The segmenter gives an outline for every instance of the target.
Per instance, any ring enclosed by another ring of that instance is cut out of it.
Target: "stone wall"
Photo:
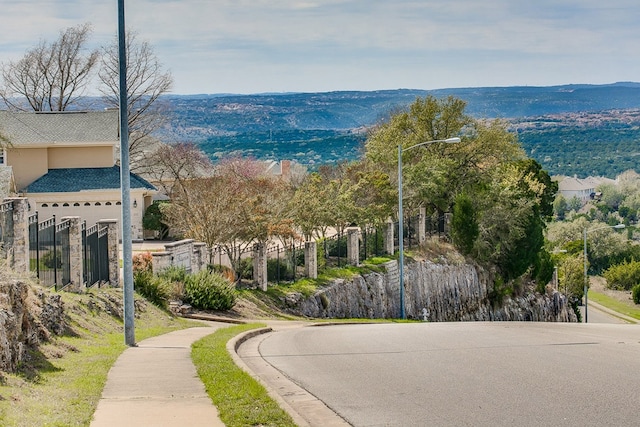
[[[489,274],[480,268],[469,264],[459,265],[436,264],[428,261],[407,264],[405,268],[405,296],[407,317],[431,321],[496,321],[501,320],[524,321],[547,321],[576,322],[577,318],[563,296],[556,292],[551,295],[528,294],[514,299],[505,298],[500,306],[495,306],[488,298],[492,285]],[[373,273],[347,280],[337,279],[306,300],[299,294],[291,294],[285,301],[292,312],[301,315],[318,318],[396,318],[400,316],[399,295],[399,282],[397,261],[385,263],[386,274]]]

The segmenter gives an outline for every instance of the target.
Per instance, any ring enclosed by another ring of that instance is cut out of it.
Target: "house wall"
[[[114,151],[112,146],[94,146],[90,147],[52,147],[48,149],[48,169],[77,168],[111,167],[115,164],[114,159]]]
[[[79,216],[85,220],[88,228],[104,218],[121,218],[121,189],[103,191],[85,191],[77,193],[29,193],[29,201],[32,212],[37,210],[40,221],[55,216],[59,218],[66,216]],[[136,240],[143,239],[142,219],[145,208],[145,198],[146,190],[139,190],[131,189],[131,209],[132,239]],[[119,238],[121,238],[121,225],[118,229]]]
[[[19,191],[48,172],[48,157],[46,148],[7,148],[7,165],[12,166],[16,187]]]

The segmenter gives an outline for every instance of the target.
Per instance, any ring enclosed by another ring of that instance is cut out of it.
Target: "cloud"
[[[542,0],[535,2],[504,0],[458,0],[215,0],[125,0],[127,26],[154,46],[159,58],[174,72],[177,92],[250,91],[341,89],[369,89],[403,87],[448,87],[468,85],[492,85],[564,83],[580,77],[584,83],[634,79],[639,64],[635,58],[640,34],[640,4],[635,0]],[[42,38],[53,40],[61,29],[86,22],[94,24],[94,45],[110,43],[117,31],[117,3],[97,0],[44,0],[16,1],[0,0],[0,24],[4,34],[0,50],[4,60],[18,57]]]

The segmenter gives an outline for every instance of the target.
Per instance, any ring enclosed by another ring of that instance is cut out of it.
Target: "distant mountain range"
[[[431,95],[438,97],[454,96],[467,102],[467,113],[477,118],[507,118],[518,133],[525,149],[551,173],[614,175],[630,168],[640,171],[640,156],[636,155],[640,138],[640,118],[632,112],[640,109],[640,83],[622,82],[608,85],[569,85],[545,87],[497,87],[420,90],[401,89],[365,92],[345,91],[321,93],[296,93],[241,95],[170,95],[163,97],[173,112],[169,126],[162,131],[163,139],[195,142],[214,159],[231,154],[249,155],[262,159],[293,159],[309,166],[358,158],[365,135],[363,131],[413,102],[416,98]],[[621,149],[634,151],[627,158]],[[592,137],[599,141],[595,153]]]

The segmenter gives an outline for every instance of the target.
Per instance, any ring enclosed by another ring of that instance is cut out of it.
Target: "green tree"
[[[568,206],[567,200],[562,194],[558,193],[554,201],[553,208],[556,219],[561,221],[565,219],[565,214],[569,211]]]
[[[163,215],[160,204],[169,203],[165,201],[154,201],[145,211],[143,218],[143,228],[148,230],[157,231],[159,239],[163,240],[167,237],[169,232],[169,228]]]
[[[479,227],[476,212],[471,199],[468,195],[462,193],[456,197],[451,224],[451,231],[453,242],[460,251],[465,254],[471,254],[476,240],[479,234]]]
[[[582,206],[582,201],[576,196],[574,196],[568,200],[567,205],[567,209],[570,211],[575,211],[575,212],[579,211]]]
[[[584,280],[584,274],[583,269],[584,263],[582,255],[570,255],[566,257],[558,268],[559,276],[561,277],[560,284],[560,290],[564,292],[570,300],[579,300],[583,298]]]

